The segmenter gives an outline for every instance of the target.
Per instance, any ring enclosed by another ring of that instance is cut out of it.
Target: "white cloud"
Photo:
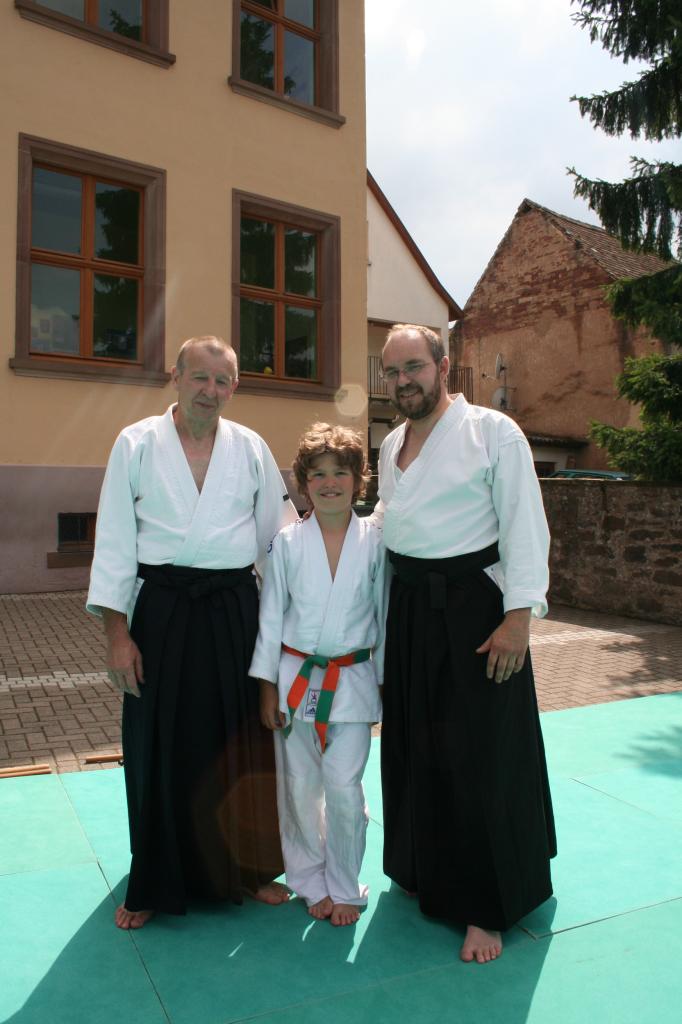
[[[427,44],[427,39],[423,30],[419,29],[413,29],[404,34],[404,43],[407,60],[408,68],[414,71],[419,65]]]
[[[476,5],[432,0],[427,12],[407,0],[366,0],[367,42],[368,165],[447,289],[463,305],[524,196],[578,219],[596,221],[583,202],[572,198],[572,182],[565,170],[571,164],[587,175],[616,181],[629,173],[629,155],[671,156],[675,145],[656,147],[628,138],[612,140],[580,118],[578,107],[568,97],[613,88],[636,75],[637,68],[612,59],[571,21],[570,0],[477,0]]]

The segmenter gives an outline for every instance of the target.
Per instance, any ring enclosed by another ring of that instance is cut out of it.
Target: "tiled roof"
[[[617,237],[606,232],[603,228],[573,219],[554,212],[528,199],[524,199],[519,208],[517,215],[533,210],[539,211],[553,223],[569,238],[576,242],[586,254],[590,256],[614,279],[629,277],[634,278],[655,273],[675,264],[664,260],[655,255],[640,253],[624,249]]]
[[[584,437],[540,434],[532,431],[526,431],[526,437],[529,442],[538,446],[575,448],[573,447],[584,447],[588,445],[588,440]]]

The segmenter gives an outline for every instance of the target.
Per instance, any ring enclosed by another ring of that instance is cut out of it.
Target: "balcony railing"
[[[461,392],[469,402],[473,402],[473,367],[451,367],[448,376],[448,392],[452,394]],[[388,394],[385,382],[380,377],[380,356],[368,356],[368,394],[370,399],[388,399]]]

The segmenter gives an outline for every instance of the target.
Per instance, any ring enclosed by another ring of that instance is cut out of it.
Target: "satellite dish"
[[[504,363],[502,354],[498,353],[496,358],[495,369],[494,375],[496,379],[499,379],[502,373],[506,371],[507,367]]]
[[[491,404],[493,408],[500,410],[504,410],[508,408],[507,392],[507,388],[504,387],[500,387],[496,389],[491,398]]]

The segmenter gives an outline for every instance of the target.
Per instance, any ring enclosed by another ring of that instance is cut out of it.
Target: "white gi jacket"
[[[403,474],[396,463],[404,441],[406,424],[402,424],[387,436],[381,446],[379,464],[379,503],[374,517],[379,526],[383,518],[383,539],[387,548],[403,555],[430,559],[445,558],[481,550],[497,541],[501,560],[489,571],[504,593],[504,611],[528,606],[541,618],[547,611],[549,533],[542,503],[542,497],[528,442],[513,419],[495,410],[471,405],[460,394],[437,422],[417,457]]]
[[[142,580],[137,579],[137,563],[188,566],[211,569],[240,568],[263,559],[269,543],[279,527],[297,517],[272,454],[263,440],[252,430],[223,418],[219,419],[213,450],[202,490],[198,491],[173,420],[173,405],[162,416],[151,416],[124,429],[118,436],[110,456],[100,498],[95,547],[86,609],[97,615],[103,606],[131,615]]]
[[[368,520],[359,518],[353,512],[344,542],[335,577],[332,579],[323,538],[315,516],[286,527],[275,537],[265,569],[259,616],[259,632],[249,675],[278,684],[280,710],[288,715],[287,696],[303,660],[282,651],[282,643],[306,654],[319,654],[327,657],[340,656],[367,648],[373,649],[373,660],[341,668],[329,722],[375,722],[381,719],[381,701],[378,688],[383,678],[384,627],[386,606],[385,583],[385,555],[379,532]],[[313,667],[308,691],[296,712],[296,718],[314,721],[314,710],[309,700],[310,690],[320,690],[324,669]]]

